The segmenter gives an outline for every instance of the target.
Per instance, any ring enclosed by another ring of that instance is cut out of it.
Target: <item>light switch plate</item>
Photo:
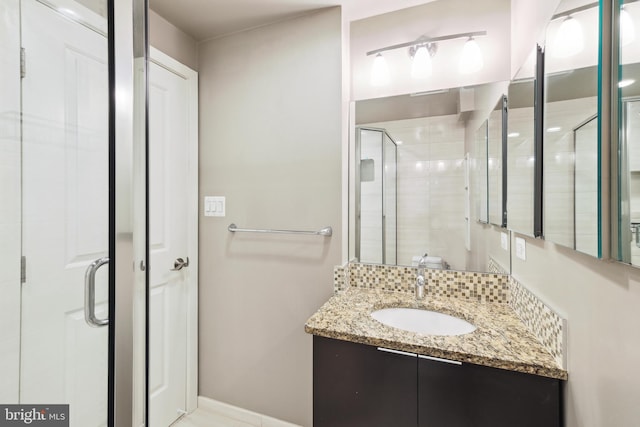
[[[508,237],[507,233],[503,232],[501,232],[501,246],[503,250],[508,251],[508,247],[509,245],[508,241]]]
[[[204,196],[204,215],[208,217],[224,217],[226,210],[226,198],[223,196]]]
[[[515,239],[515,247],[516,257],[522,260],[526,260],[526,243],[525,239],[517,237]]]

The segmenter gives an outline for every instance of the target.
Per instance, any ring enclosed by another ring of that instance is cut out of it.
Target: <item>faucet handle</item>
[[[418,267],[424,267],[426,264],[426,259],[428,255],[426,252],[420,259],[418,263]]]

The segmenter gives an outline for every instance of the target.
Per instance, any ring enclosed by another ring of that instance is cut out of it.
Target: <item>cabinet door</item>
[[[416,385],[417,359],[415,355],[405,355],[386,352],[371,346],[314,336],[313,360],[314,427],[415,427],[417,423],[417,389]]]
[[[561,382],[558,380],[499,369],[469,364],[460,365],[440,362],[420,358],[418,364],[419,379],[418,383],[419,427],[541,427],[560,427],[562,422],[561,407]]]
[[[466,365],[459,363],[449,363],[425,359],[421,356],[418,360],[418,427],[479,427],[473,420],[473,411],[471,405],[471,397],[482,393],[482,391],[472,388],[474,387],[468,379]]]

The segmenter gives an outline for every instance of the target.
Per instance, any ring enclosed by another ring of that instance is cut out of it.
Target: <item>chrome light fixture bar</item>
[[[591,9],[599,6],[599,2],[593,2],[595,3],[591,3],[561,12],[556,14],[552,16],[551,20],[555,20],[560,18],[567,17],[576,13]],[[630,3],[630,1],[626,2],[624,3]]]
[[[486,31],[479,31],[473,32],[461,33],[443,36],[434,37],[430,37],[422,36],[417,39],[413,41],[393,45],[370,51],[366,53],[367,56],[376,55],[383,52],[402,48],[411,47],[418,45],[426,44],[455,39],[476,37],[488,35]]]

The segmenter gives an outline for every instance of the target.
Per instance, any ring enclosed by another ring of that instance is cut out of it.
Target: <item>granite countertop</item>
[[[375,290],[350,289],[330,298],[305,324],[305,331],[310,334],[453,360],[566,380],[568,376],[567,372],[558,366],[553,357],[529,331],[508,304],[476,302],[453,298],[440,298],[428,295],[420,302],[412,294]],[[477,329],[469,334],[454,336],[443,336],[423,335],[386,326],[369,316],[373,310],[390,307],[410,307],[427,309],[459,317],[473,324]]]

